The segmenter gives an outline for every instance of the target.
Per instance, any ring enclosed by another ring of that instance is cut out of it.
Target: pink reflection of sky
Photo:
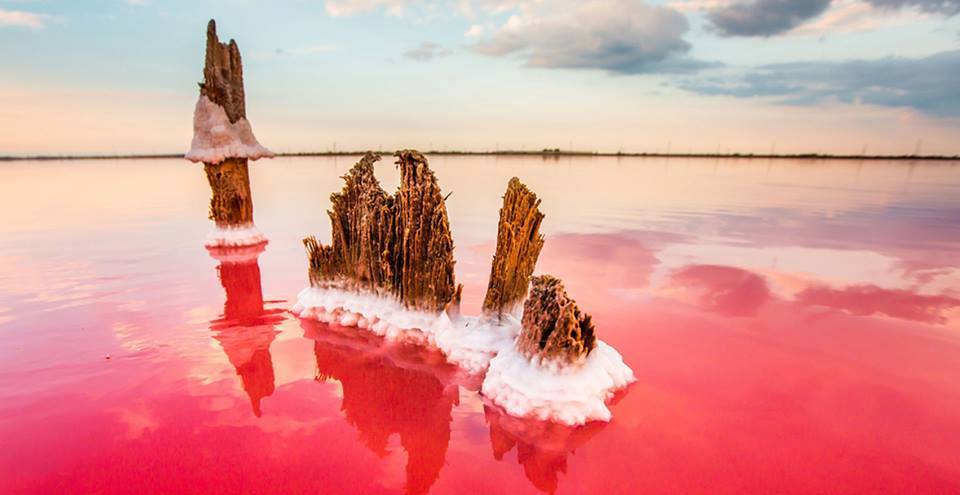
[[[589,208],[556,202],[572,195],[557,177],[573,173],[583,191],[597,191],[617,170],[595,162],[597,183],[574,165],[498,163],[489,170],[538,184],[545,202],[547,239],[537,272],[559,275],[583,308],[595,315],[599,336],[619,349],[639,379],[613,406],[614,421],[573,430],[511,418],[478,397],[472,384],[432,352],[385,344],[365,333],[294,320],[283,310],[306,281],[300,235],[326,229],[322,207],[344,164],[279,160],[253,173],[258,225],[272,237],[264,252],[245,261],[220,261],[201,248],[206,222],[204,200],[186,202],[154,193],[138,199],[127,186],[148,176],[161,192],[204,177],[178,162],[117,172],[114,185],[85,200],[97,208],[71,210],[68,231],[60,218],[43,225],[49,204],[1,209],[13,217],[0,246],[0,473],[0,493],[546,493],[953,493],[960,485],[960,351],[955,260],[945,255],[960,244],[951,220],[956,207],[929,184],[902,197],[895,181],[864,182],[870,194],[829,192],[815,209],[786,200],[797,193],[780,182],[854,182],[850,168],[768,170],[747,166],[716,178],[713,165],[694,162],[638,171],[621,162],[621,173],[675,190],[698,177],[718,188],[692,201],[657,194],[652,205],[613,190],[607,197],[591,192]],[[492,252],[499,179],[468,187],[479,165],[470,159],[463,168],[437,167],[442,186],[455,191],[450,216],[458,248],[458,278],[466,284],[467,313],[480,306]],[[15,171],[38,184],[51,177],[61,186],[70,182],[69,166]],[[112,191],[135,207],[116,218],[97,224]],[[960,175],[920,167],[916,176],[934,175],[949,188],[960,183]],[[865,261],[841,274],[825,261],[832,257]],[[76,169],[108,181],[113,162]]]

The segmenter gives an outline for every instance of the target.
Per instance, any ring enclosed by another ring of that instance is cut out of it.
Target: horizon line
[[[540,156],[545,158],[574,157],[637,157],[670,158],[798,159],[867,160],[885,161],[889,160],[960,161],[960,155],[922,155],[918,154],[878,155],[815,153],[715,153],[625,152],[580,151],[574,150],[544,149],[536,151],[512,150],[480,151],[450,150],[441,150],[420,151],[425,155],[448,156]],[[125,159],[159,159],[184,158],[184,153],[171,153],[141,154],[63,154],[14,155],[0,156],[0,161],[46,161],[69,160]],[[368,152],[372,152],[384,155],[393,155],[397,150],[372,150],[358,151],[320,151],[275,153],[275,157],[361,156]]]

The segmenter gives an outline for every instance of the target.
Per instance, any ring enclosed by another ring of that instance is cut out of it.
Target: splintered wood
[[[223,107],[232,124],[245,117],[245,101],[241,55],[237,43],[232,39],[226,44],[220,42],[216,30],[216,22],[211,19],[208,24],[204,74],[204,82],[200,83],[200,94],[209,98],[213,102]]]
[[[416,151],[405,150],[396,153],[401,176],[400,188],[393,196],[388,196],[374,176],[373,165],[381,156],[369,152],[344,176],[345,184],[342,192],[331,195],[332,208],[329,212],[332,228],[332,246],[324,246],[312,237],[304,240],[310,262],[310,282],[315,286],[391,293],[409,307],[425,310],[455,312],[459,302],[460,290],[454,279],[453,242],[444,201],[438,184],[424,157]]]
[[[522,302],[527,293],[529,282],[544,242],[544,237],[538,231],[544,216],[539,210],[540,199],[515,177],[509,181],[500,212],[496,251],[493,259],[488,286],[483,306],[484,315],[500,318],[505,313],[512,313]]]
[[[525,303],[521,331],[517,341],[517,348],[526,356],[550,361],[575,362],[589,353],[595,347],[595,334],[591,316],[580,311],[576,304],[567,294],[560,280],[550,275],[542,275],[532,279],[530,294]]]
[[[204,82],[200,83],[200,94],[224,108],[230,122],[234,123],[246,116],[241,57],[236,41],[232,40],[227,44],[221,43],[217,35],[215,21],[211,20],[207,27],[207,40],[204,73]],[[223,228],[250,225],[253,221],[253,206],[249,181],[248,162],[247,158],[229,158],[219,163],[205,163],[204,169],[212,191],[212,196],[209,211],[210,219],[215,221],[217,227]]]

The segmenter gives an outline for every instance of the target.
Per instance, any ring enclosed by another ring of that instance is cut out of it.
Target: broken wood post
[[[524,305],[521,330],[517,340],[517,349],[529,358],[545,361],[560,361],[566,363],[576,362],[587,355],[594,348],[596,339],[591,316],[580,311],[575,302],[567,294],[560,280],[550,275],[533,277],[529,296]]]
[[[246,118],[242,63],[238,46],[233,39],[226,44],[219,41],[214,20],[208,22],[204,77],[194,115],[194,135],[191,149],[185,156],[188,160],[204,163],[204,169],[212,191],[209,215],[220,231],[232,229],[248,229],[253,227],[253,206],[249,180],[248,161],[274,155],[258,143]],[[265,241],[258,232],[250,232],[245,237],[214,235],[208,245],[244,245]]]
[[[403,150],[396,153],[398,167],[401,173],[400,187],[394,199],[396,215],[396,231],[398,243],[397,270],[393,274],[398,283],[400,299],[409,305],[423,309],[441,311],[459,292],[455,283],[454,274],[453,240],[450,228],[444,199],[434,174],[428,166],[426,158],[416,150]]]
[[[328,211],[332,227],[332,244],[326,247],[314,237],[304,239],[310,265],[309,274],[311,285],[317,287],[391,294],[408,307],[422,310],[455,312],[459,302],[460,289],[454,282],[453,243],[443,197],[434,175],[423,156],[412,149],[396,153],[401,176],[400,187],[393,196],[388,196],[375,177],[373,166],[381,157],[369,151],[344,177],[345,184],[341,191],[331,195],[332,208]]]
[[[529,282],[545,239],[538,231],[544,216],[539,210],[540,199],[515,177],[509,181],[500,212],[496,250],[493,258],[488,286],[482,309],[485,316],[501,319],[504,313],[514,313],[523,302],[528,290]]]

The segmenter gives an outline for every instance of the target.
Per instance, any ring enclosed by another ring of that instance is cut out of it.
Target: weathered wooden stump
[[[422,310],[455,312],[459,301],[460,290],[454,279],[453,243],[443,197],[435,176],[422,155],[412,149],[396,153],[401,176],[401,186],[393,196],[388,196],[374,176],[373,166],[381,157],[369,152],[344,176],[345,184],[341,192],[331,195],[332,209],[328,211],[332,227],[332,244],[324,247],[314,236],[304,239],[310,264],[310,284],[315,287],[373,291],[392,295],[409,307]]]
[[[522,319],[522,328],[517,340],[517,347],[520,352],[530,358],[539,358],[546,361],[576,362],[587,355],[594,348],[596,339],[591,316],[580,311],[575,302],[567,294],[560,280],[550,275],[542,275],[532,279],[530,294],[524,305],[524,313]]]
[[[515,177],[509,181],[500,212],[496,250],[493,258],[488,286],[483,305],[484,316],[500,318],[506,313],[513,313],[523,302],[528,290],[529,282],[545,239],[538,231],[544,216],[539,210],[540,199]]]
[[[207,27],[207,40],[204,73],[204,82],[200,83],[200,94],[224,109],[230,122],[234,123],[246,118],[241,55],[237,43],[232,38],[228,44],[220,43],[217,33],[215,21],[211,19]],[[218,163],[205,162],[204,169],[212,191],[209,216],[219,228],[226,228],[253,224],[253,206],[249,181],[248,158],[228,158]]]

